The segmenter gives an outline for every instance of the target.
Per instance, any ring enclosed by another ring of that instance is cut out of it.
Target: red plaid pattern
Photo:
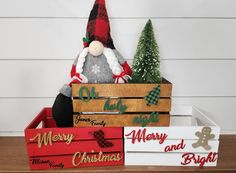
[[[105,0],[96,0],[92,10],[90,14],[88,22],[87,27],[86,37],[89,38],[89,42],[90,43],[86,44],[86,48],[92,41],[97,40],[103,43],[104,46],[113,49],[115,49],[112,38],[111,39],[110,32],[110,26],[108,17],[105,4]]]
[[[99,131],[95,131],[93,134],[93,135],[96,140],[98,144],[101,148],[109,148],[114,146],[113,143],[107,141],[104,136],[104,132],[101,130],[97,130]]]

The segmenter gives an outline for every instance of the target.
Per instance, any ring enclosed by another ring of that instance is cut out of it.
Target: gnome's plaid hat
[[[105,0],[96,0],[94,4],[93,8],[90,14],[87,26],[86,34],[86,38],[84,38],[84,46],[86,47],[90,46],[89,45],[92,41],[97,40],[103,43],[104,46],[108,48],[115,49],[112,38],[111,39],[110,32],[110,26],[108,17],[105,4]]]

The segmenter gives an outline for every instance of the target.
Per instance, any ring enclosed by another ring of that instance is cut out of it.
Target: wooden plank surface
[[[157,107],[156,105],[147,106],[146,104],[146,100],[144,99],[122,99],[122,105],[126,105],[127,107],[128,108],[124,111],[127,112],[151,112],[155,111],[160,112],[169,112],[171,109],[171,100],[169,99],[160,99],[159,98]],[[107,99],[93,99],[88,102],[85,102],[81,100],[77,99],[73,100],[73,111],[77,113],[78,112],[119,112],[119,110],[104,110],[104,106],[107,100]],[[110,105],[115,104],[118,102],[118,99],[110,99]]]
[[[96,131],[101,130],[105,133],[105,138],[108,139],[121,139],[123,138],[122,134],[123,136],[122,128],[117,127],[111,128],[113,127],[108,128],[98,127],[77,128],[72,128],[48,128],[40,129],[42,128],[34,129],[29,129],[25,130],[25,134],[27,141],[25,142],[30,143],[37,143],[38,141],[38,134],[46,135],[47,137],[50,135],[61,135],[65,134],[68,135],[73,135],[73,141],[79,141],[90,140],[94,140],[94,138],[91,134]],[[61,140],[64,141],[66,140]]]
[[[80,154],[85,152],[79,152],[78,154],[77,152],[75,159],[73,159],[74,164],[77,164],[74,166],[72,162],[72,158],[76,155],[72,154],[66,155],[46,156],[35,157],[37,158],[36,160],[34,157],[30,158],[31,162],[30,163],[31,168],[37,172],[37,170],[42,169],[53,169],[53,166],[51,166],[51,164],[56,166],[57,169],[53,171],[55,172],[60,172],[57,170],[63,167],[64,168],[77,168],[82,169],[79,167],[97,167],[115,165],[124,165],[124,159],[123,155],[125,154],[119,152],[111,153],[103,153],[103,157],[104,156],[111,158],[117,158],[117,160],[109,161],[108,161],[98,162],[100,161],[94,162],[83,161],[83,163],[80,163],[81,158]],[[86,155],[91,158],[98,157],[99,154],[97,153],[91,154],[93,153],[87,153]],[[34,162],[38,163],[37,162],[37,159],[46,161],[49,164],[35,164]],[[50,171],[48,170],[44,171],[46,172]],[[39,171],[41,172],[43,170]]]
[[[74,84],[72,87],[72,96],[75,97],[79,97],[79,92],[82,87],[87,87],[90,92],[93,86],[98,94],[98,97],[142,97],[147,96],[149,92],[159,85],[160,84],[131,84],[127,83],[129,84]],[[171,96],[172,86],[170,83],[164,83],[160,85],[160,97],[169,97]]]
[[[167,137],[163,145],[159,145],[158,146],[157,141],[151,140],[147,142],[137,142],[134,144],[132,143],[132,139],[125,139],[124,144],[125,142],[125,148],[124,146],[125,152],[129,152],[144,153],[142,152],[151,153],[164,153],[165,149],[165,147],[182,143],[182,139],[169,140]],[[208,151],[206,151],[203,147],[193,148],[192,145],[194,143],[198,140],[196,139],[194,140],[184,140],[183,143],[186,146],[182,149],[169,151],[169,153],[181,153],[186,152],[203,153],[216,152],[217,154],[218,150],[219,142],[218,140],[209,140],[208,143],[211,147],[212,148]]]
[[[235,5],[236,5],[234,0],[189,0],[148,0],[148,4],[146,0],[121,0],[117,1],[113,0],[106,0],[109,16],[112,18],[122,18],[127,17],[131,18],[154,17],[216,17],[220,16],[229,17],[236,17],[235,9]],[[93,6],[94,0],[88,0],[85,4],[84,0],[32,0],[0,0],[0,17],[13,17],[17,16],[22,17],[55,17],[59,18],[66,17],[70,17],[87,18],[89,12]],[[132,6],[132,10],[129,8]],[[11,4],[15,4],[14,6]]]
[[[167,172],[179,172],[177,173],[186,172],[195,172],[193,173],[202,172],[225,172],[223,173],[232,172],[236,172],[236,135],[222,135],[220,139],[219,158],[217,167],[207,168],[202,169],[198,168],[188,167],[176,167],[142,166],[125,166],[103,167],[94,167],[86,168],[72,169],[56,170],[53,172],[118,172],[122,171],[131,172],[146,172],[150,171]],[[23,137],[0,137],[0,172],[30,172],[28,164],[28,159],[26,153],[26,148],[25,141]],[[49,171],[44,171],[47,172]]]
[[[140,117],[140,114],[134,114],[114,115],[97,115],[91,114],[93,115],[74,115],[74,127],[79,127],[96,126],[103,127],[101,126],[108,127],[115,127],[134,126],[142,126],[142,125],[141,121],[140,123],[134,122],[134,118],[136,117]],[[146,126],[169,126],[170,120],[170,115],[168,114],[160,114],[157,122],[152,122],[146,123],[145,127]],[[151,114],[142,114],[142,118],[147,117],[146,119],[149,119],[150,115]]]
[[[209,60],[163,60],[161,63],[161,71],[164,77],[173,83],[172,96],[177,97],[229,97],[236,96],[236,84],[235,80],[236,68],[236,60],[217,60],[213,61]],[[17,98],[21,97],[26,98],[42,98],[55,97],[62,85],[69,81],[69,74],[73,60],[34,60],[32,61],[28,60],[16,61],[2,60],[0,64],[0,74],[1,82],[8,85],[1,85],[0,94],[1,98]],[[11,67],[11,73],[5,74]],[[221,67],[228,67],[221,71],[220,72]],[[130,60],[128,64],[133,64]],[[220,104],[219,106],[224,106],[224,104]],[[18,83],[20,86],[15,87]]]
[[[182,153],[135,153],[131,152],[133,153],[125,153],[125,165],[136,166],[144,165],[147,166],[151,166],[155,165],[160,166],[169,166],[167,165],[176,166],[185,166],[186,168],[186,165],[181,165],[181,163],[183,160],[182,155],[184,154]],[[216,161],[214,162],[206,162],[204,165],[208,167],[208,166],[213,167],[211,166],[216,166],[217,162]],[[196,157],[205,158],[207,158],[208,154],[202,153],[198,153]],[[195,164],[195,163],[196,162],[192,161],[187,165],[191,166],[195,166],[193,167],[199,166],[199,164]]]
[[[47,146],[43,145],[39,148],[37,143],[32,143],[28,144],[28,152],[30,156],[46,156],[65,155],[70,154],[72,155],[77,152],[84,152],[91,153],[92,149],[95,153],[99,153],[101,151],[105,153],[119,152],[123,152],[123,140],[121,139],[115,139],[111,140],[106,140],[112,143],[113,145],[112,147],[102,148],[99,146],[96,140],[84,141],[73,141],[69,144],[67,144],[64,142],[56,142],[52,144],[54,145],[49,145]]]
[[[62,60],[66,59],[71,60],[71,64],[77,55],[82,49],[83,45],[82,40],[86,31],[87,19],[33,19],[29,18],[25,19],[14,18],[12,19],[0,19],[0,26],[1,30],[0,35],[0,44],[1,48],[0,55],[0,59],[11,59],[16,60],[29,59],[47,59]],[[235,47],[234,47],[236,24],[236,20],[232,19],[223,20],[213,19],[184,19],[152,19],[153,25],[158,43],[160,47],[161,59],[173,59],[181,60],[186,59],[190,60],[199,59],[203,60],[208,59],[214,60],[217,59],[221,60],[228,59],[235,59],[236,55]],[[136,50],[139,36],[144,26],[148,19],[146,18],[136,19],[125,18],[121,19],[111,19],[111,32],[116,48],[127,59],[133,59]],[[213,66],[209,65],[208,69]],[[223,78],[219,78],[222,82]]]
[[[183,123],[181,127],[181,125],[174,125],[170,123],[170,126],[168,127],[124,127],[124,138],[132,138],[133,132],[145,132],[145,134],[150,134],[158,132],[160,134],[168,134],[168,139],[193,139],[195,140],[199,138],[194,134],[198,131],[201,132],[204,126],[193,126],[190,124]],[[219,139],[220,131],[219,127],[213,126],[211,126],[211,133],[215,135],[214,141]],[[184,119],[182,117],[180,121],[184,121]]]

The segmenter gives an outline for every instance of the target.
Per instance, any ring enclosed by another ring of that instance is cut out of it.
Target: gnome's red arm
[[[130,67],[127,62],[126,60],[122,65],[121,63],[122,69],[123,67],[123,72],[121,74],[117,75],[113,75],[114,80],[115,78],[115,83],[123,83],[119,81],[121,80],[119,79],[123,80],[124,83],[127,83],[128,81],[128,80],[132,74],[132,71]]]
[[[81,78],[79,73],[76,73],[76,66],[77,65],[73,64],[71,70],[70,75],[71,73],[71,78],[76,77],[79,78],[78,79],[76,79],[76,78],[75,79],[71,81],[70,86],[71,84],[72,83],[82,83],[78,80],[79,79],[81,80],[83,79]]]
[[[132,70],[128,64],[126,60],[123,64],[121,64],[122,67],[124,71],[124,73],[130,76],[132,75]]]
[[[71,70],[70,75],[71,73],[71,78],[76,75],[76,66],[77,65],[73,64]]]

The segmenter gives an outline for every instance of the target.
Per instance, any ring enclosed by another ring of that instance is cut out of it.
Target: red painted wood
[[[73,154],[79,151],[84,152],[91,153],[93,149],[96,152],[108,152],[107,155],[112,155],[112,152],[122,151],[122,158],[119,162],[115,161],[107,162],[85,163],[79,166],[104,166],[119,165],[123,165],[124,161],[123,156],[123,128],[117,127],[112,128],[110,127],[101,127],[65,128],[57,128],[55,122],[52,118],[51,108],[44,108],[25,129],[25,137],[29,156],[34,156],[37,158],[44,159],[48,160],[54,164],[61,162],[64,164],[64,168],[73,168],[72,162],[72,158]],[[62,142],[58,140],[54,142],[52,140],[52,146],[49,145],[47,146],[42,145],[42,147],[38,149],[38,139],[37,135],[41,135],[41,139],[45,134],[45,138],[52,139],[57,135],[73,135],[74,137],[72,141],[68,146],[63,138]],[[101,149],[98,145],[93,136],[92,133],[99,130],[103,130],[105,139],[113,142],[114,146],[110,148]],[[55,169],[55,167],[52,167],[48,164],[34,164],[30,160],[30,165],[31,169]],[[42,121],[43,128],[36,128]]]
[[[122,128],[118,127],[113,128],[105,127],[107,128],[101,127],[95,127],[87,128],[89,127],[86,127],[82,128],[49,128],[31,129],[26,129],[25,132],[26,142],[28,143],[33,142],[37,142],[36,140],[32,141],[29,140],[32,139],[37,135],[39,134],[44,135],[45,133],[47,134],[51,132],[52,132],[52,135],[56,135],[61,134],[59,135],[66,134],[72,134],[75,136],[74,140],[90,140],[94,139],[92,134],[91,136],[91,132],[92,133],[95,131],[101,130],[104,131],[105,135],[104,137],[107,139],[121,139],[123,138],[122,133]]]
[[[47,117],[46,120],[45,126],[46,124],[45,128],[56,128],[57,126],[55,120],[51,117]]]
[[[28,144],[28,155],[31,156],[41,156],[58,155],[73,154],[78,151],[83,152],[91,153],[92,149],[95,152],[101,152],[99,151],[106,152],[115,152],[113,151],[120,152],[118,151],[123,152],[123,140],[121,139],[117,139],[113,140],[108,140],[108,141],[113,143],[114,146],[109,148],[101,148],[96,141],[73,141],[68,145],[64,142],[57,142],[47,146],[43,145],[39,148],[37,143],[32,143]]]
[[[72,161],[73,155],[69,155],[53,156],[35,157],[30,157],[29,160],[30,169],[33,170],[37,170],[54,169],[62,169],[62,167],[50,167],[50,163],[61,165],[63,164],[63,168],[76,168],[80,167],[97,166],[111,166],[120,165],[124,165],[124,154],[122,153],[120,153],[121,157],[121,160],[119,161],[111,161],[99,162],[87,163],[83,163],[78,166],[73,166]],[[44,160],[45,161],[49,163],[41,164],[33,164],[33,158],[36,159]],[[110,156],[118,153],[105,153],[105,154]],[[88,156],[92,156],[95,154],[88,154]],[[78,161],[81,159],[77,160]]]
[[[51,108],[44,108],[32,121],[26,128],[27,129],[32,129],[36,128],[39,124],[39,123],[43,121],[45,116],[50,116],[51,114]]]
[[[75,137],[74,141],[75,140],[88,140],[93,139],[93,135],[92,137],[91,133],[98,130],[103,130],[105,134],[105,138],[108,139],[122,139],[123,137],[122,132],[122,128],[116,127],[112,128],[106,127],[95,127],[87,128],[89,127],[73,128],[57,128],[56,129],[55,124],[51,123],[47,124],[47,119],[51,119],[48,117],[51,117],[51,108],[44,108],[28,126],[26,127],[25,132],[26,142],[29,143],[31,138],[35,137],[38,133],[42,134],[52,132],[54,136],[54,134],[73,134]],[[55,128],[36,128],[42,120],[44,123],[42,124],[46,124],[43,126],[49,127],[51,127],[47,125],[51,125]]]

